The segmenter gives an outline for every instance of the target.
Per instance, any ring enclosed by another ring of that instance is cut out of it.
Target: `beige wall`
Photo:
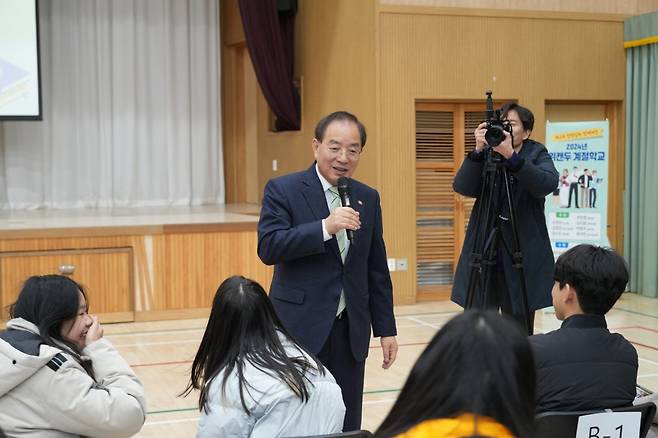
[[[229,45],[237,43],[244,42],[244,31],[241,21],[239,8],[237,0],[221,0],[221,21],[222,41],[224,45]]]
[[[641,14],[658,10],[658,0],[553,0],[549,1],[543,0],[378,0],[382,5],[393,5],[447,7],[472,8],[481,8],[515,10],[554,11],[561,11],[603,13],[634,15]]]
[[[264,185],[271,178],[307,168],[313,161],[311,145],[315,125],[320,118],[336,110],[346,110],[356,114],[367,127],[368,141],[355,177],[370,185],[377,186],[378,165],[376,117],[375,58],[375,0],[334,0],[328,1],[300,0],[296,22],[295,75],[302,82],[302,130],[293,132],[271,132],[269,127],[271,114],[249,64],[241,61],[248,58],[237,0],[223,0],[222,5],[222,22],[223,30],[222,59],[224,151],[227,189],[227,202],[260,202]],[[277,160],[277,170],[273,171],[273,160]],[[240,177],[248,173],[249,180]]]
[[[493,89],[496,100],[514,99],[534,110],[536,118],[535,138],[543,142],[546,103],[589,103],[623,108],[625,89],[625,56],[623,46],[623,16],[611,14],[621,2],[602,2],[600,10],[594,8],[595,2],[575,2],[588,13],[543,12],[392,5],[381,4],[379,0],[300,0],[297,22],[296,74],[302,78],[302,131],[272,134],[268,128],[268,110],[261,93],[257,92],[257,109],[248,117],[256,127],[257,175],[248,175],[258,180],[257,195],[259,201],[265,183],[269,178],[306,168],[312,162],[311,143],[314,125],[320,117],[339,108],[358,114],[369,130],[369,140],[355,177],[377,188],[382,195],[385,235],[389,257],[408,258],[409,271],[392,273],[396,303],[411,303],[416,301],[415,238],[414,103],[418,99],[441,101],[482,101],[485,89]],[[623,135],[623,118],[617,109],[619,136]],[[274,158],[278,161],[278,172],[271,171]],[[623,172],[617,176],[623,182]],[[621,187],[611,188],[621,193]]]
[[[260,199],[258,181],[258,152],[257,111],[258,99],[261,94],[246,45],[237,0],[224,0],[222,4],[221,16],[222,20],[221,73],[222,91],[222,123],[224,166],[224,174],[226,185],[225,194],[227,203],[258,203]]]
[[[382,196],[387,244],[391,257],[408,257],[410,271],[393,273],[397,303],[407,303],[415,301],[415,234],[414,131],[414,103],[416,99],[445,100],[483,100],[485,89],[493,89],[495,99],[516,99],[533,110],[536,118],[534,138],[544,141],[545,101],[620,101],[624,100],[625,67],[621,20],[610,21],[610,16],[578,20],[572,15],[562,18],[540,13],[532,14],[509,11],[509,16],[499,13],[494,17],[488,17],[486,11],[452,11],[443,9],[381,6],[378,22],[379,92],[378,110],[381,123],[382,178],[379,186]],[[402,233],[393,230],[410,230]]]
[[[302,131],[277,133],[268,132],[268,110],[264,98],[259,98],[258,113],[258,156],[259,160],[258,177],[261,196],[264,185],[270,178],[307,168],[313,161],[311,145],[315,125],[320,118],[336,110],[347,110],[358,116],[368,129],[367,145],[354,177],[368,184],[377,185],[378,153],[375,110],[375,0],[334,0],[330,1],[300,0],[296,24],[296,72],[302,81]],[[278,160],[278,171],[272,171],[272,160]]]

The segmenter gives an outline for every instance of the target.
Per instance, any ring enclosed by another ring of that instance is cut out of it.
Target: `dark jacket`
[[[393,309],[392,285],[388,268],[383,235],[380,201],[377,191],[355,180],[351,184],[352,207],[360,213],[361,228],[354,232],[354,239],[343,264],[335,237],[324,242],[321,221],[330,214],[323,189],[313,164],[308,170],[270,180],[265,188],[258,229],[258,255],[264,263],[275,267],[269,296],[279,317],[296,340],[315,354],[319,353],[329,335],[334,323],[341,291],[344,290],[349,320],[349,342],[356,362],[363,361],[368,354],[371,330],[376,337],[397,335]]]
[[[545,196],[551,193],[558,183],[559,175],[545,146],[532,140],[525,140],[519,153],[514,159],[514,165],[509,167],[510,184],[515,212],[528,294],[528,303],[530,311],[550,306],[552,302],[550,293],[553,283],[553,272],[554,260],[544,215],[544,206]],[[453,181],[453,190],[465,196],[477,198],[469,221],[464,244],[455,275],[451,299],[460,306],[465,306],[471,270],[471,256],[476,237],[475,233],[476,216],[479,208],[482,182],[483,158],[471,153],[464,161]],[[522,289],[519,274],[506,250],[499,251],[506,282],[511,293],[511,303],[515,314],[522,314]],[[501,225],[502,236],[511,251],[513,239],[512,229],[509,222]],[[509,215],[503,201],[497,200],[502,214]],[[477,305],[480,292],[477,287],[474,304]]]
[[[614,408],[631,405],[636,395],[636,381],[638,366],[638,356],[636,350],[622,335],[610,333],[603,315],[584,314],[571,316],[564,321],[560,329],[544,334],[536,335],[529,338],[534,354],[537,371],[537,412],[554,411],[575,411]]]

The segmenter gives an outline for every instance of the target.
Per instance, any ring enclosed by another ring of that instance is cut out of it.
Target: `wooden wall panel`
[[[60,274],[60,265],[71,265],[76,269],[70,277],[84,287],[87,294],[91,312],[95,314],[113,314],[105,316],[104,321],[129,321],[133,319],[134,301],[132,282],[132,252],[130,248],[117,248],[106,250],[43,251],[35,252],[6,253],[0,254],[0,302],[4,307],[14,302],[23,283],[27,278],[34,275]],[[2,320],[8,315],[2,313]]]
[[[334,0],[328,1],[300,0],[296,21],[295,76],[302,83],[302,126],[300,131],[274,132],[270,130],[271,113],[253,74],[248,68],[250,60],[245,49],[243,59],[236,55],[236,47],[245,41],[236,0],[225,0],[222,9],[223,17],[222,78],[223,130],[227,202],[260,202],[264,186],[270,178],[307,168],[313,160],[311,145],[315,125],[320,118],[333,111],[342,109],[355,113],[368,128],[368,143],[355,177],[371,185],[376,185],[378,180],[378,153],[375,104],[376,97],[375,80],[375,0]],[[240,182],[239,171],[247,175],[247,182]],[[273,160],[277,160],[277,169],[273,170]]]
[[[255,116],[257,109],[259,88],[247,47],[243,42],[229,46],[224,45],[222,49],[223,55],[223,101],[222,121],[223,129],[223,150],[227,203],[258,203],[259,198],[257,173],[258,161],[258,145],[257,120]]]
[[[266,182],[271,178],[307,168],[314,161],[311,147],[315,125],[320,118],[336,110],[347,110],[357,115],[367,128],[368,138],[355,178],[373,186],[378,184],[380,148],[376,125],[375,48],[375,0],[332,0],[328,1],[299,0],[299,9],[296,19],[295,75],[302,80],[302,127],[301,131],[274,133],[269,131],[268,120],[269,111],[261,92],[258,105],[258,160],[259,202]],[[272,170],[272,162],[275,158],[278,162],[278,171]]]
[[[244,63],[247,50],[244,44],[229,46],[222,46],[224,63],[222,79],[223,87],[223,102],[222,121],[223,147],[225,191],[225,203],[236,203],[245,202],[246,195],[245,190],[245,128],[244,111],[245,101],[244,91],[245,87],[244,80]]]
[[[545,117],[547,121],[556,122],[589,121],[598,121],[606,119],[606,103],[585,103],[581,104],[569,103],[553,103],[547,102],[545,109]]]
[[[230,45],[241,43],[244,43],[245,39],[244,31],[241,22],[238,0],[221,0],[221,13],[220,13],[222,32],[222,40],[223,44]]]
[[[613,247],[623,254],[624,244],[624,201],[625,179],[625,134],[624,130],[625,122],[625,110],[624,102],[611,102],[606,107],[606,117],[610,122],[610,153],[609,174],[610,188],[608,196],[608,236]]]
[[[546,100],[586,101],[599,100],[623,102],[625,91],[625,61],[622,43],[623,24],[621,19],[560,19],[538,13],[528,17],[487,16],[432,13],[416,8],[380,7],[378,17],[378,109],[380,120],[381,174],[388,176],[380,181],[383,209],[387,247],[396,257],[408,257],[410,271],[396,272],[393,277],[397,303],[412,303],[416,298],[414,217],[415,206],[414,173],[414,102],[418,100],[463,101],[484,100],[484,90],[493,89],[496,100],[516,100],[532,109],[536,118],[533,138],[544,142],[545,120],[544,106]]]
[[[77,249],[110,248],[125,247],[129,247],[133,245],[135,237],[129,236],[89,237],[81,237],[59,238],[53,236],[49,238],[0,239],[0,252],[23,251],[39,251],[54,250]]]
[[[655,12],[658,11],[658,0],[634,0],[637,1],[637,9],[635,13],[637,15]]]
[[[78,268],[74,278],[89,287],[93,312],[112,313],[104,321],[124,320],[134,314],[137,320],[195,317],[204,317],[220,282],[230,275],[238,274],[257,280],[268,291],[273,269],[261,263],[256,253],[257,233],[254,229],[231,231],[203,230],[201,225],[195,233],[192,226],[186,232],[163,232],[151,235],[25,239],[0,239],[0,306],[8,305],[22,282],[30,275],[55,271],[61,263],[62,252],[74,256],[71,260]],[[16,252],[34,252],[27,258],[17,256]],[[117,248],[125,248],[118,260],[114,259]],[[130,251],[129,261],[124,260],[126,251]],[[84,256],[74,255],[84,251]]]
[[[368,127],[369,140],[355,177],[379,189],[382,196],[385,236],[389,257],[408,258],[409,271],[392,273],[396,304],[415,302],[415,245],[413,214],[415,210],[414,173],[414,106],[416,101],[483,101],[485,89],[493,89],[496,100],[516,100],[534,111],[536,117],[535,140],[544,141],[545,101],[610,101],[623,105],[625,90],[625,68],[623,42],[623,13],[616,9],[623,0],[605,0],[597,6],[584,0],[573,2],[560,1],[560,7],[536,13],[538,1],[505,3],[525,10],[497,9],[489,3],[482,4],[475,0],[459,3],[460,8],[407,6],[375,0],[334,0],[328,1],[300,0],[296,28],[296,75],[302,79],[302,130],[297,132],[273,133],[269,131],[267,106],[259,92],[257,113],[253,115],[258,125],[258,200],[268,178],[303,169],[312,162],[311,145],[313,126],[321,116],[340,108],[355,112]],[[619,114],[619,132],[623,136],[623,114]],[[278,171],[271,170],[273,159],[278,160]]]
[[[153,236],[154,271],[160,273],[155,279],[153,287],[154,293],[151,307],[143,310],[166,310],[210,307],[218,285],[226,278],[233,275],[243,275],[257,281],[268,291],[273,270],[261,263],[256,254],[257,236],[255,232],[225,232],[197,234],[191,233]]]
[[[658,10],[658,1],[654,0],[554,0],[550,1],[540,0],[379,0],[380,4],[392,5],[469,8],[519,10],[550,11],[566,11],[596,13],[606,13],[630,15],[635,15]]]

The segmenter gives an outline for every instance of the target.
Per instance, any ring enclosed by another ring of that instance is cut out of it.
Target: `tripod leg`
[[[526,332],[531,336],[533,332],[533,321],[530,317],[530,312],[528,302],[528,293],[526,279],[523,264],[523,256],[520,247],[520,243],[516,219],[516,214],[509,184],[509,179],[507,170],[503,165],[502,168],[504,184],[506,203],[508,207],[510,215],[510,223],[512,230],[512,235],[513,239],[511,251],[513,266],[519,271],[519,279],[521,287],[521,300]]]
[[[475,221],[472,230],[475,234],[475,239],[472,250],[471,257],[471,268],[468,285],[465,306],[465,310],[474,307],[476,291],[484,291],[486,284],[484,273],[487,267],[483,263],[487,242],[495,223],[495,209],[493,205],[496,171],[496,166],[490,162],[486,162],[483,168],[481,192],[478,201],[478,208],[471,220]],[[485,302],[481,293],[479,307],[482,309]]]
[[[482,299],[481,306],[481,311],[492,307],[492,302],[496,303],[496,309],[498,306],[497,299],[491,300],[493,294],[495,299],[497,296],[497,290],[494,283],[496,276],[495,274],[496,268],[499,238],[499,230],[494,226],[486,242],[483,250],[484,256],[482,262],[482,266],[483,266],[481,278],[482,279],[481,292]]]
[[[514,309],[512,302],[511,291],[509,288],[505,279],[504,273],[499,271],[496,279],[495,284],[499,294],[501,312],[511,317],[518,325],[520,330],[527,334],[527,327],[534,327],[534,321],[535,311],[529,311],[529,319],[527,322],[525,312],[519,313],[518,309]]]

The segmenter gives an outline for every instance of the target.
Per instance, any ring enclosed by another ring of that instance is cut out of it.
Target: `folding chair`
[[[653,419],[656,413],[656,405],[653,403],[645,403],[640,405],[626,407],[606,410],[581,411],[565,412],[546,412],[537,415],[535,419],[535,438],[556,438],[554,437],[566,438],[575,437],[577,429],[578,421],[580,416],[605,412],[641,412],[640,433],[640,438],[645,438],[650,428]]]
[[[373,434],[367,430],[359,430],[357,431],[351,431],[331,434],[317,435],[307,436],[301,437],[287,437],[290,438],[372,438]]]

